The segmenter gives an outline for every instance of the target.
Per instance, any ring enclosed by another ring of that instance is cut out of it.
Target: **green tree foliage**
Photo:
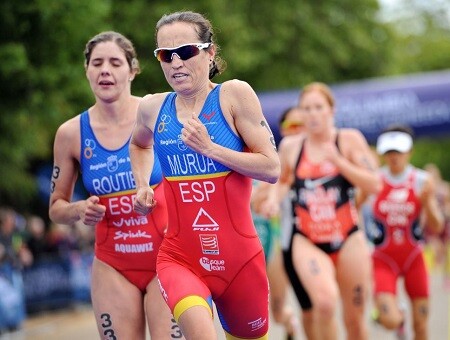
[[[0,3],[0,24],[2,33],[0,39],[0,99],[0,203],[25,206],[36,194],[36,184],[32,172],[35,161],[48,159],[51,155],[52,140],[56,127],[64,120],[76,113],[83,104],[93,99],[85,81],[82,52],[87,38],[101,27],[108,14],[108,2],[83,0],[74,1],[68,0],[39,0],[30,2],[26,0],[7,0]]]
[[[128,0],[115,0],[112,13],[113,20],[117,29],[131,37],[136,44],[143,67],[143,73],[135,82],[135,91],[145,89],[144,93],[169,90],[159,66],[151,53],[155,47],[154,32],[155,24],[162,14],[178,10],[189,9],[203,13],[210,19],[215,29],[216,37],[221,49],[221,55],[228,65],[227,69],[218,81],[235,78],[246,80],[257,90],[267,90],[296,87],[313,80],[321,80],[327,82],[336,82],[383,74],[385,67],[391,58],[389,40],[392,32],[376,20],[376,15],[379,8],[377,0],[359,0],[325,1],[305,0],[301,1],[281,0],[274,2],[266,2],[258,0],[220,1],[191,1],[173,0],[169,2],[160,1],[152,2],[150,6],[147,0],[134,0],[132,9]],[[138,22],[140,29],[135,29]]]
[[[304,0],[300,1],[282,0],[269,2],[258,0],[215,1],[203,0],[154,0],[76,0],[3,0],[0,4],[0,56],[2,61],[0,68],[0,204],[28,207],[36,196],[35,168],[41,163],[51,163],[53,139],[57,128],[62,122],[84,110],[94,101],[85,76],[83,52],[87,41],[94,35],[103,30],[116,30],[126,35],[134,42],[143,71],[133,83],[133,92],[138,95],[169,90],[159,64],[152,55],[155,47],[154,30],[155,24],[162,14],[180,10],[193,10],[203,13],[212,21],[222,57],[228,64],[228,69],[216,81],[237,78],[248,81],[257,91],[297,88],[312,80],[334,83],[383,75],[403,70],[398,63],[397,34],[392,24],[379,21],[377,15],[379,7],[377,0]],[[436,63],[430,51],[428,65]],[[418,44],[430,42],[423,38]]]
[[[394,59],[390,64],[391,68],[387,72],[402,74],[447,69],[449,68],[448,57],[450,54],[450,6],[448,1],[444,0],[430,0],[426,1],[416,0],[411,0],[406,3],[401,3],[392,9],[391,15],[385,18],[386,22],[395,36],[396,45],[393,53]]]
[[[298,87],[313,80],[332,82],[361,78],[382,73],[382,68],[389,55],[387,46],[377,43],[388,38],[389,33],[375,18],[379,4],[374,0],[353,1],[345,0],[337,2],[308,0],[300,1],[281,0],[276,2],[244,1],[233,3],[233,11],[229,1],[216,21],[218,26],[223,28],[223,37],[222,42],[225,59],[230,61],[229,66],[232,76],[250,81],[255,88],[263,90]],[[243,12],[247,17],[242,20]]]
[[[418,139],[414,144],[414,148],[411,161],[415,166],[422,168],[428,163],[433,163],[437,165],[441,172],[442,176],[445,180],[450,181],[450,153],[447,151],[450,150],[450,139],[445,137],[435,139],[427,138]]]

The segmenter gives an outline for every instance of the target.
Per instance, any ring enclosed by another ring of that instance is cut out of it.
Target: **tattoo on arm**
[[[265,120],[262,120],[260,123],[262,127],[266,128],[268,131],[270,135],[270,141],[273,146],[276,152],[276,146],[275,139],[271,130],[270,127]]]
[[[55,180],[59,178],[60,172],[60,168],[58,166],[54,166],[53,168],[51,184],[51,193],[53,193],[56,185]]]

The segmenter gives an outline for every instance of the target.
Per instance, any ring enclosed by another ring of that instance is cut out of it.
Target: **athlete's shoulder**
[[[138,121],[146,124],[153,125],[154,121],[155,121],[158,114],[165,99],[170,92],[163,92],[165,93],[146,94],[141,100],[138,109]]]
[[[56,138],[71,139],[79,135],[80,131],[80,124],[81,114],[79,114],[74,117],[61,124],[57,130],[56,134]]]
[[[54,144],[54,151],[55,163],[57,158],[60,160],[67,157],[78,159],[80,148],[81,139],[80,128],[80,119],[81,115],[80,114],[68,120],[61,125],[57,130],[55,135]]]
[[[342,139],[348,141],[350,145],[350,143],[355,141],[366,142],[366,140],[364,136],[360,130],[353,128],[342,128],[340,129],[339,130],[339,134]]]
[[[222,83],[221,87],[223,92],[225,93],[229,93],[235,95],[244,95],[250,93],[254,93],[254,91],[250,84],[244,81],[237,79],[232,79],[226,81]]]
[[[162,93],[147,94],[141,99],[140,106],[143,109],[155,109],[155,107],[160,107],[167,96],[170,92],[164,92]]]

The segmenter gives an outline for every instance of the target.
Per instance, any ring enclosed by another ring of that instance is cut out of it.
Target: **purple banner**
[[[335,119],[337,127],[350,127],[358,129],[365,135],[369,142],[373,143],[380,132],[386,127],[394,123],[408,124],[413,128],[417,137],[434,137],[450,134],[450,71],[442,71],[396,77],[378,78],[335,85],[331,85],[336,101],[336,115]],[[299,90],[288,90],[290,91],[268,92],[258,94],[262,105],[263,111],[279,141],[278,126],[278,120],[283,110],[297,103]]]

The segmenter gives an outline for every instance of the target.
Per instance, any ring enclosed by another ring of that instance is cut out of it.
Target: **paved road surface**
[[[89,306],[81,306],[69,311],[63,311],[44,313],[30,318],[26,321],[22,330],[4,335],[0,336],[0,340],[58,340],[62,339],[67,340],[93,340],[98,339],[95,323],[93,319],[92,311]],[[430,340],[450,340],[449,331],[450,324],[449,307],[450,307],[449,292],[444,289],[441,274],[434,274],[432,278],[432,284],[431,289],[432,293],[431,304],[430,333]],[[390,333],[385,331],[379,327],[370,322],[370,340],[393,340],[396,338]],[[284,335],[281,326],[272,324],[270,327],[269,340],[284,340]],[[345,339],[345,334],[342,326],[339,333],[341,339]],[[218,323],[219,340],[226,340],[221,332]],[[296,340],[305,340],[304,334],[299,334]],[[289,302],[296,306],[295,300],[291,294]]]

